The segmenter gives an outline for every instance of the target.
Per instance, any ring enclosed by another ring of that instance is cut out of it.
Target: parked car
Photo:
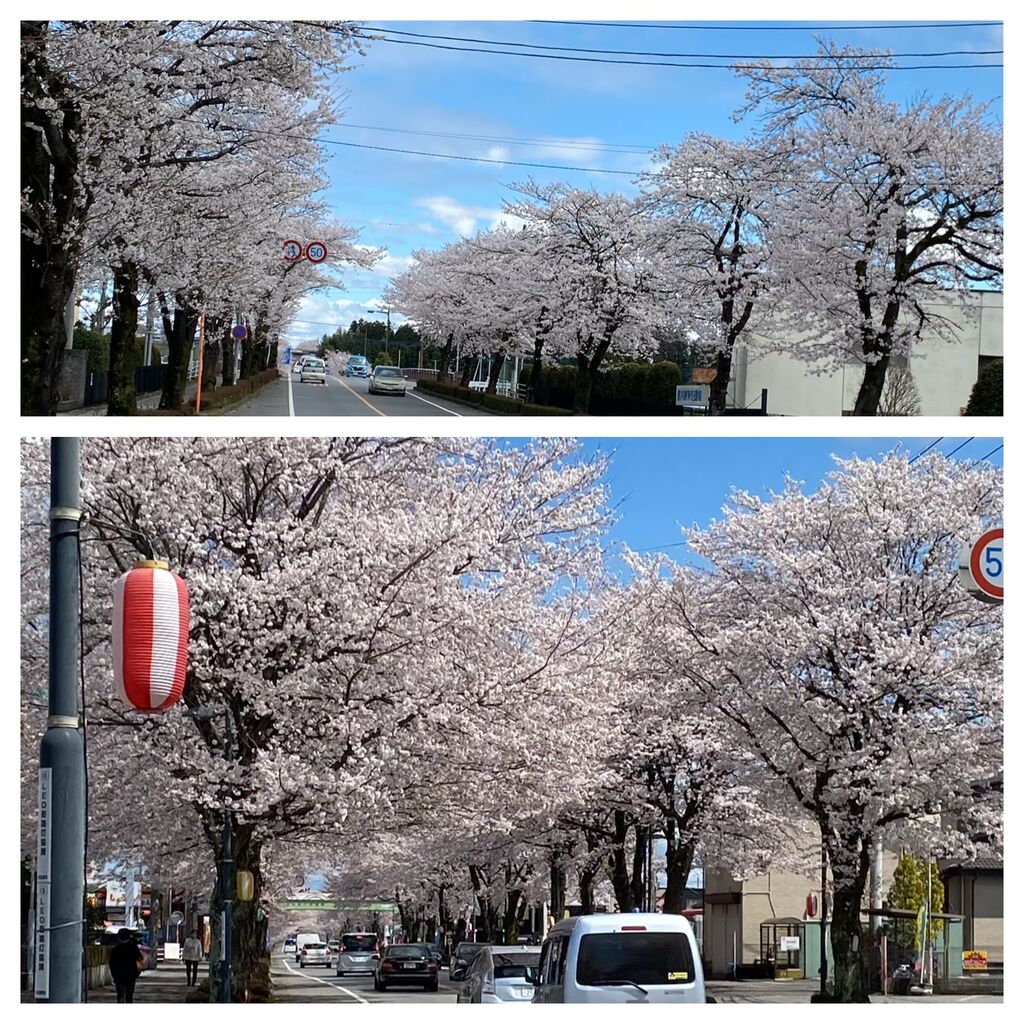
[[[300,966],[304,967],[315,966],[324,966],[330,968],[332,961],[331,953],[328,944],[321,942],[308,943],[303,946],[300,955]]]
[[[297,953],[296,934],[291,934],[285,937],[283,948],[283,953],[287,954],[292,952],[292,954]]]
[[[700,956],[692,929],[685,917],[669,914],[604,914],[569,918],[556,923],[548,933],[542,948],[540,971],[533,998],[534,1002],[567,1003],[705,1003],[706,995]]]
[[[340,946],[339,940],[329,940],[327,944],[332,954],[336,954],[339,950]]]
[[[296,942],[295,963],[300,962],[301,952],[305,944],[317,943],[321,943],[321,936],[317,933],[299,933],[296,937]]]
[[[370,377],[371,368],[367,357],[362,355],[352,355],[349,358],[346,368],[346,377],[354,376],[365,377]]]
[[[349,933],[342,936],[337,960],[336,975],[340,977],[349,974],[374,974],[379,957],[377,938],[375,933]]]
[[[406,381],[400,368],[387,365],[375,366],[369,377],[368,390],[369,394],[398,394],[404,397],[406,393]]]
[[[394,944],[388,947],[379,959],[374,976],[374,987],[376,991],[386,991],[388,987],[396,985],[413,984],[422,986],[426,991],[438,992],[439,967],[426,944],[417,944]]]
[[[464,980],[473,961],[478,953],[485,948],[486,943],[462,942],[456,946],[452,956],[449,972],[449,980],[454,981]]]
[[[457,996],[457,1002],[480,1003],[528,1002],[533,1000],[535,982],[539,973],[541,946],[487,946],[479,952],[471,965]]]
[[[326,367],[324,361],[317,357],[307,357],[303,363],[300,372],[300,383],[318,383],[326,385],[327,381]]]

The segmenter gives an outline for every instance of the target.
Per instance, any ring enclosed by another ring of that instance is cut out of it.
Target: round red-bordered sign
[[[994,528],[983,533],[973,544],[969,560],[971,578],[981,591],[992,598],[1003,600],[1003,559],[1002,544],[995,545],[996,541],[1002,541],[1004,532],[1002,528]],[[995,561],[1000,568],[997,574],[990,574],[985,570]],[[985,559],[985,567],[981,566],[983,555]],[[999,584],[992,582],[995,578],[999,580]],[[999,557],[995,558],[995,551],[998,551]],[[991,549],[993,554],[986,554]]]
[[[303,258],[303,247],[300,241],[292,239],[283,241],[284,259],[290,262],[295,262]]]
[[[327,259],[328,251],[326,244],[322,241],[312,241],[307,244],[305,251],[305,255],[308,261],[317,265]]]

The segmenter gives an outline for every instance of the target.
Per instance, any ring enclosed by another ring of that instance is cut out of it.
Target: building
[[[963,916],[963,950],[986,952],[989,966],[1001,967],[1003,963],[1003,863],[1001,858],[980,857],[973,861],[939,860],[940,875],[945,886],[946,911]]]
[[[945,342],[926,330],[907,360],[894,359],[889,368],[906,367],[911,373],[920,402],[920,416],[960,416],[982,367],[1003,356],[1003,293],[999,291],[973,291],[970,304],[972,314],[966,316],[957,303],[947,303],[935,311],[955,322],[960,343]],[[727,404],[736,408],[759,407],[762,389],[767,389],[769,415],[810,415],[833,416],[851,414],[863,374],[863,365],[853,358],[839,370],[820,372],[825,363],[811,364],[792,355],[771,352],[755,334],[735,347]]]

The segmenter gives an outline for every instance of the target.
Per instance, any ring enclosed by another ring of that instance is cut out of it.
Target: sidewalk
[[[184,963],[176,961],[161,961],[157,969],[144,971],[137,980],[134,995],[134,1003],[185,1003],[187,993],[197,991],[186,986],[186,977]],[[88,1003],[116,1003],[116,992],[113,984],[100,989],[93,989],[88,994]],[[204,971],[208,971],[208,964],[204,962],[199,965],[199,981],[204,977]]]

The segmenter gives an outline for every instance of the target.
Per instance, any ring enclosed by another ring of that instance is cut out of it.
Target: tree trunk
[[[614,837],[609,869],[609,876],[620,912],[627,913],[632,910],[632,893],[629,872],[626,861],[625,843],[629,827],[625,812],[617,810],[614,814]]]
[[[47,22],[21,22],[22,63],[21,120],[21,181],[22,203],[20,251],[21,351],[21,415],[53,415],[56,410],[58,381],[66,342],[64,312],[73,295],[84,224],[90,203],[78,186],[79,164],[78,137],[81,124],[80,112],[64,98],[65,83],[48,68],[46,57]],[[52,107],[55,98],[60,115]]]
[[[577,414],[587,414],[589,410],[593,385],[598,373],[601,363],[607,352],[611,342],[611,335],[606,335],[598,344],[592,356],[588,358],[584,352],[577,352],[577,370],[573,410]]]
[[[630,889],[632,900],[632,908],[644,908],[647,902],[646,864],[650,830],[644,826],[636,825],[634,829],[635,838],[633,854],[633,868]]]
[[[834,964],[832,999],[837,1002],[869,1002],[869,944],[864,942],[861,927],[861,907],[870,867],[871,845],[870,837],[842,836],[832,833],[826,841],[833,874],[833,895],[830,933]]]
[[[887,352],[880,356],[877,362],[866,364],[864,377],[860,386],[853,410],[854,416],[878,416],[878,409],[883,393],[890,357]]]
[[[594,898],[594,884],[597,873],[597,866],[588,865],[579,869],[578,874],[578,885],[580,895],[582,914],[594,914],[595,903]]]
[[[159,408],[178,411],[184,403],[188,369],[199,315],[184,303],[180,296],[176,296],[176,307],[173,314],[173,321],[167,310],[166,297],[161,294],[160,301],[163,315],[164,331],[168,348],[168,355],[163,388]]]
[[[544,343],[544,335],[539,333],[534,340],[534,350],[529,383],[530,401],[535,401],[542,371],[542,355]]]
[[[477,352],[467,356],[463,363],[459,385],[459,387],[466,388],[474,374],[476,365]]]
[[[450,380],[451,376],[448,371],[450,366],[454,337],[454,333],[452,330],[447,337],[441,353],[437,379],[440,381],[446,381]]]
[[[556,921],[561,919],[565,910],[566,898],[566,872],[558,851],[556,851],[549,857],[550,879],[550,912]]]
[[[519,933],[519,925],[522,902],[522,891],[513,888],[506,895],[506,901],[503,919],[503,937],[506,945],[516,945]]]
[[[232,980],[233,1002],[249,1002],[254,995],[262,1000],[268,998],[270,993],[270,960],[265,948],[266,922],[258,920],[262,888],[261,860],[262,844],[252,838],[252,826],[236,826],[234,857],[236,871],[247,870],[253,874],[253,900],[244,902],[236,899],[234,903],[232,947]]]
[[[695,844],[692,840],[684,843],[679,841],[674,828],[666,828],[666,867],[667,879],[663,902],[663,913],[681,914],[685,908],[685,889],[694,858]]]
[[[203,394],[214,391],[217,383],[217,367],[220,356],[220,342],[225,330],[225,319],[212,316],[208,314],[205,321],[204,336],[202,387]]]
[[[720,352],[717,356],[715,377],[710,386],[709,405],[709,414],[713,416],[723,414],[726,407],[727,390],[730,377],[732,360],[731,353],[724,353]]]
[[[231,326],[229,322],[223,333],[222,338],[223,357],[222,386],[227,387],[233,385],[236,381],[235,371],[236,357],[236,341],[231,335]]]
[[[137,411],[135,384],[135,372],[137,360],[137,343],[136,339],[139,307],[139,271],[137,265],[126,260],[114,267],[113,300],[113,316],[111,326],[109,370],[109,386],[107,415],[134,415]]]
[[[490,394],[496,394],[497,385],[506,356],[505,350],[501,348],[493,357],[486,392]]]

